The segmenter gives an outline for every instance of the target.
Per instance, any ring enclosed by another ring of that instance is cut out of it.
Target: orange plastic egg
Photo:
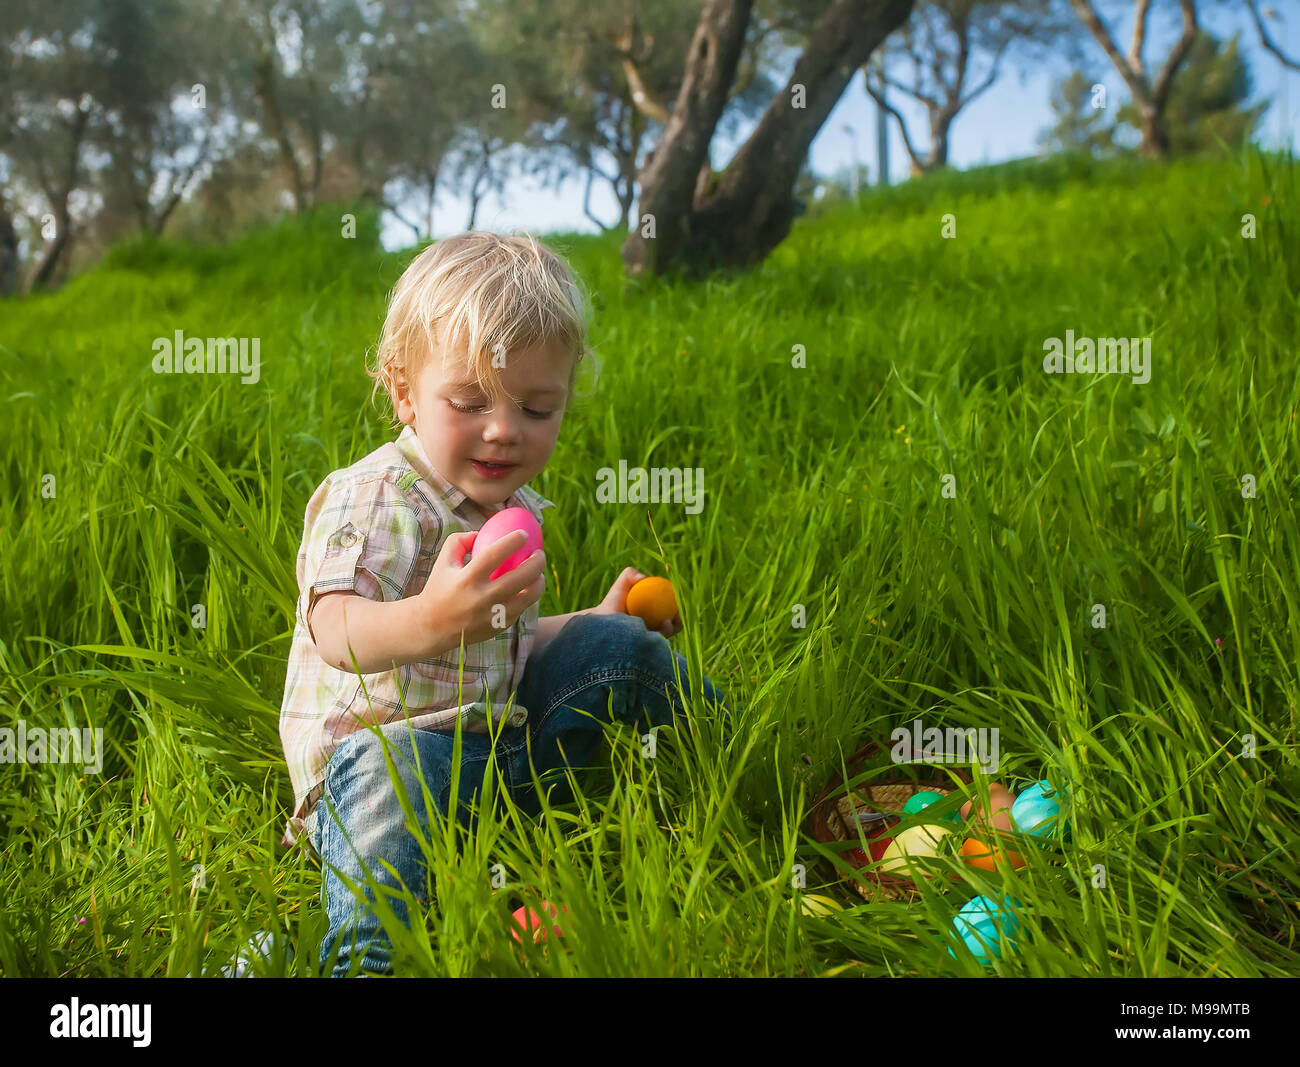
[[[658,630],[679,613],[673,588],[667,579],[660,577],[646,577],[635,583],[627,593],[626,613],[642,618],[649,630]]]
[[[521,933],[530,934],[534,944],[548,940],[548,931],[543,919],[534,909],[522,905],[513,914],[512,936],[516,942],[523,943]],[[559,910],[568,915],[568,909],[561,905],[557,912],[556,905],[544,900],[541,906],[553,921],[559,918]],[[563,937],[565,933],[558,923],[552,923],[550,936]]]
[[[994,871],[997,865],[1009,862],[1014,870],[1026,866],[1026,861],[1019,854],[1005,850],[994,844],[987,843],[975,837],[969,837],[963,842],[960,852],[962,859],[970,865],[990,872]]]

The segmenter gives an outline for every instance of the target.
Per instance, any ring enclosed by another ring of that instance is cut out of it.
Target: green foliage
[[[1078,151],[1039,157],[1032,157],[964,170],[943,168],[919,180],[913,180],[888,186],[871,186],[862,190],[859,200],[860,209],[877,218],[900,219],[938,208],[947,211],[959,200],[1007,199],[1022,196],[1027,186],[1044,195],[1081,182],[1098,181],[1110,186],[1137,187],[1147,181],[1147,172],[1137,160],[1125,158],[1100,160]],[[829,196],[816,203],[810,214],[815,215],[842,210],[844,197]]]
[[[1202,30],[1195,39],[1191,50],[1174,76],[1164,113],[1169,133],[1169,158],[1238,152],[1247,144],[1268,104],[1245,105],[1251,94],[1251,78],[1248,65],[1239,52],[1236,34],[1224,47],[1222,41]],[[1092,106],[1091,79],[1078,70],[1055,84],[1050,101],[1056,121],[1039,135],[1039,145],[1051,152],[1078,152],[1106,156],[1126,151],[1125,144],[1142,125],[1137,107],[1129,100],[1114,111],[1114,121],[1108,121],[1109,109]]]
[[[1106,108],[1093,105],[1093,81],[1081,71],[1075,71],[1056,83],[1051,92],[1050,103],[1057,122],[1039,135],[1038,144],[1048,152],[1076,153],[1081,152],[1090,155],[1112,155],[1121,149],[1115,139],[1115,125],[1108,121]]]
[[[1251,78],[1248,65],[1238,51],[1238,34],[1226,46],[1211,34],[1202,30],[1197,36],[1188,55],[1174,76],[1165,112],[1169,134],[1171,158],[1204,154],[1222,154],[1224,150],[1237,152],[1247,143],[1267,106],[1264,102],[1248,108],[1244,105],[1251,95]],[[1117,111],[1117,121],[1139,129],[1140,121],[1133,103],[1127,103]]]
[[[1299,385],[1292,366],[1300,266],[1294,161],[1251,154],[1153,167],[1074,156],[947,174],[864,195],[860,204],[806,218],[761,268],[692,286],[623,276],[617,237],[550,236],[594,291],[598,393],[571,411],[538,489],[559,504],[547,517],[548,615],[596,604],[624,565],[672,577],[687,625],[674,646],[731,694],[741,713],[737,742],[724,752],[703,708],[648,761],[630,731],[612,731],[609,772],[541,820],[484,818],[475,839],[424,843],[439,892],[426,924],[395,932],[404,974],[970,974],[947,955],[943,932],[971,894],[1009,889],[1028,905],[1022,949],[995,966],[1006,976],[1295,974],[1297,759]],[[263,973],[311,973],[323,928],[316,864],[277,845],[292,797],[277,734],[304,504],[324,476],[390,439],[362,366],[409,252],[383,253],[369,217],[345,240],[336,206],[218,247],[129,244],[59,292],[9,302],[0,334],[1,497],[0,724],[100,726],[107,749],[101,774],[70,764],[6,765],[0,783],[0,973],[7,975],[215,975],[256,929],[277,932],[297,949],[293,962],[258,965]],[[928,884],[917,904],[863,904],[834,879],[848,868],[799,833],[813,791],[838,772],[843,754],[920,716],[926,725],[999,729],[1005,784],[1058,775],[1072,786],[1072,840],[997,876],[941,861],[961,878],[949,892]],[[615,461],[706,469],[706,509],[597,505],[596,470]],[[1152,337],[1152,380],[1043,374],[1043,343],[1071,328],[1079,335]],[[182,328],[188,336],[259,336],[261,381],[152,373],[151,341]],[[513,897],[560,900],[573,913],[572,950],[517,960],[506,929]],[[791,880],[795,863],[807,864],[807,891],[842,905],[810,916]],[[488,872],[503,863],[510,887],[494,893]],[[1241,238],[1244,213],[1257,217],[1258,238]],[[957,239],[939,236],[947,212],[957,216]]]

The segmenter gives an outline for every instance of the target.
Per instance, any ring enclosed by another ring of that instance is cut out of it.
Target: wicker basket
[[[837,775],[818,794],[806,819],[805,828],[814,840],[826,844],[858,839],[854,816],[867,812],[899,815],[910,795],[923,790],[931,790],[944,796],[953,791],[952,776],[969,785],[972,776],[962,769],[954,767],[943,770],[932,769],[922,764],[893,764],[880,768],[867,782],[856,784],[868,760],[884,751],[878,743],[870,742],[846,759],[847,782]],[[911,901],[919,895],[916,883],[904,875],[877,872],[865,866],[844,879],[867,901],[882,900]],[[959,876],[949,875],[950,880],[957,881]]]

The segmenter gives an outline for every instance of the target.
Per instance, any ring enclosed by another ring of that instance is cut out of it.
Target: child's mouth
[[[477,473],[486,478],[498,478],[503,477],[515,469],[516,464],[491,464],[471,459],[471,463]]]

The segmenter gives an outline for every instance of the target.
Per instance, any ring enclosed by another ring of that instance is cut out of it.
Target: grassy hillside
[[[616,238],[552,236],[593,290],[599,379],[567,415],[553,460],[534,485],[548,498],[546,615],[594,606],[626,564],[673,578],[687,628],[673,643],[742,708],[741,741],[722,756],[709,732],[645,761],[630,730],[614,738],[611,770],[577,803],[533,823],[490,824],[461,857],[442,839],[430,843],[441,892],[424,953],[401,973],[519,974],[490,866],[574,913],[573,949],[533,965],[555,974],[960,974],[981,968],[949,957],[941,935],[971,895],[1009,891],[1026,904],[1023,944],[994,967],[1013,975],[1271,975],[1296,973],[1297,692],[1300,532],[1296,512],[1300,242],[1295,164],[1254,156],[1230,162],[1003,167],[918,181],[805,220],[761,269],[692,287],[623,277]],[[304,504],[323,477],[391,438],[361,365],[409,252],[385,254],[370,216],[345,240],[336,207],[215,247],[133,243],[58,293],[0,304],[0,468],[0,726],[100,726],[108,752],[97,775],[74,764],[3,765],[0,974],[148,975],[217,972],[254,930],[280,931],[297,949],[295,973],[311,973],[323,926],[315,864],[278,846],[291,795],[277,732]],[[947,861],[964,879],[945,894],[927,883],[917,904],[861,903],[799,829],[811,798],[856,747],[918,717],[928,726],[998,728],[1003,762],[996,778],[1017,788],[1046,775],[1070,783],[1072,839],[1013,873],[987,873]],[[706,508],[596,504],[596,470],[626,464],[705,469]],[[153,373],[153,340],[184,335],[260,337],[260,380]],[[1043,373],[1044,341],[1075,336],[1151,338],[1151,377]],[[818,916],[790,885],[794,864],[807,864],[807,892],[836,901]],[[644,926],[691,935],[645,939]]]

